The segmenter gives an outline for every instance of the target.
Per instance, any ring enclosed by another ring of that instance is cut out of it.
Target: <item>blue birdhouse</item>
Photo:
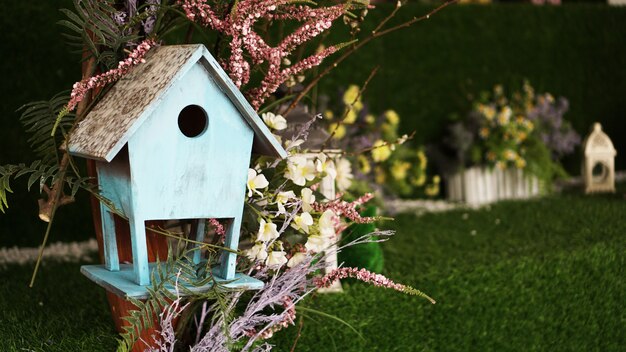
[[[66,143],[69,154],[95,160],[100,192],[129,219],[133,264],[119,264],[114,219],[109,207],[101,205],[105,265],[82,266],[81,272],[100,285],[121,296],[145,297],[153,263],[148,263],[145,222],[149,220],[196,219],[195,240],[203,241],[205,218],[229,219],[225,246],[237,251],[246,190],[247,172],[252,152],[284,158],[287,154],[213,57],[203,45],[160,46],[151,52],[144,62],[115,84],[79,124]],[[264,283],[235,272],[236,253],[223,251],[215,279],[228,281],[228,286],[249,289],[260,289]],[[194,260],[199,262],[200,256],[196,255]]]

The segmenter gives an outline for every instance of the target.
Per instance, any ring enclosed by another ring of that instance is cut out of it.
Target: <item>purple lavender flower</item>
[[[536,124],[538,129],[542,131],[540,138],[552,152],[552,158],[557,159],[573,152],[575,148],[581,141],[580,137],[573,129],[570,123],[564,120],[563,116],[569,109],[569,103],[566,98],[560,97],[555,100],[550,94],[539,95],[536,99],[536,105],[528,112],[528,118]]]

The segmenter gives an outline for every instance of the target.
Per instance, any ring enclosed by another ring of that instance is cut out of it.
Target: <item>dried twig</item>
[[[399,29],[409,27],[414,24],[430,18],[430,17],[446,7],[457,2],[459,0],[449,0],[426,14],[419,17],[415,17],[408,21],[390,28],[383,30],[379,30],[382,26],[380,25],[367,37],[359,41],[351,46],[344,49],[342,55],[337,58],[333,63],[328,66],[309,83],[296,97],[289,106],[283,115],[286,115],[295,108],[300,101],[311,89],[317,85],[319,81],[353,53],[372,40],[395,31]],[[395,10],[380,23],[383,25],[389,21],[397,12],[400,6],[396,6]]]

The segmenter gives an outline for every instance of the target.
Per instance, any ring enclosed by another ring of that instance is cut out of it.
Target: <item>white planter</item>
[[[539,181],[535,176],[526,174],[523,170],[517,169],[511,169],[501,170],[496,168],[478,167],[472,167],[447,177],[447,194],[449,200],[464,202],[471,206],[479,206],[505,199],[524,199],[539,195]]]

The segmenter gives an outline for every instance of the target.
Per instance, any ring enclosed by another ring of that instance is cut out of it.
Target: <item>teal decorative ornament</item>
[[[188,219],[200,220],[212,218],[228,219],[225,246],[234,252],[223,251],[215,276],[217,280],[227,281],[227,286],[248,289],[257,289],[263,286],[262,282],[234,272],[245,196],[248,168],[252,153],[284,158],[288,155],[227,75],[203,45],[160,46],[149,53],[144,64],[139,65],[115,84],[80,123],[67,141],[66,148],[70,154],[95,160],[101,194],[129,219],[133,264],[120,264],[118,259],[115,226],[111,210],[101,203],[101,209],[105,264],[83,266],[80,271],[96,283],[121,296],[140,298],[147,296],[146,285],[150,285],[150,271],[154,264],[148,262],[146,242],[145,221]],[[195,241],[203,241],[205,221],[196,221]],[[199,262],[201,258],[196,254],[194,261]]]

